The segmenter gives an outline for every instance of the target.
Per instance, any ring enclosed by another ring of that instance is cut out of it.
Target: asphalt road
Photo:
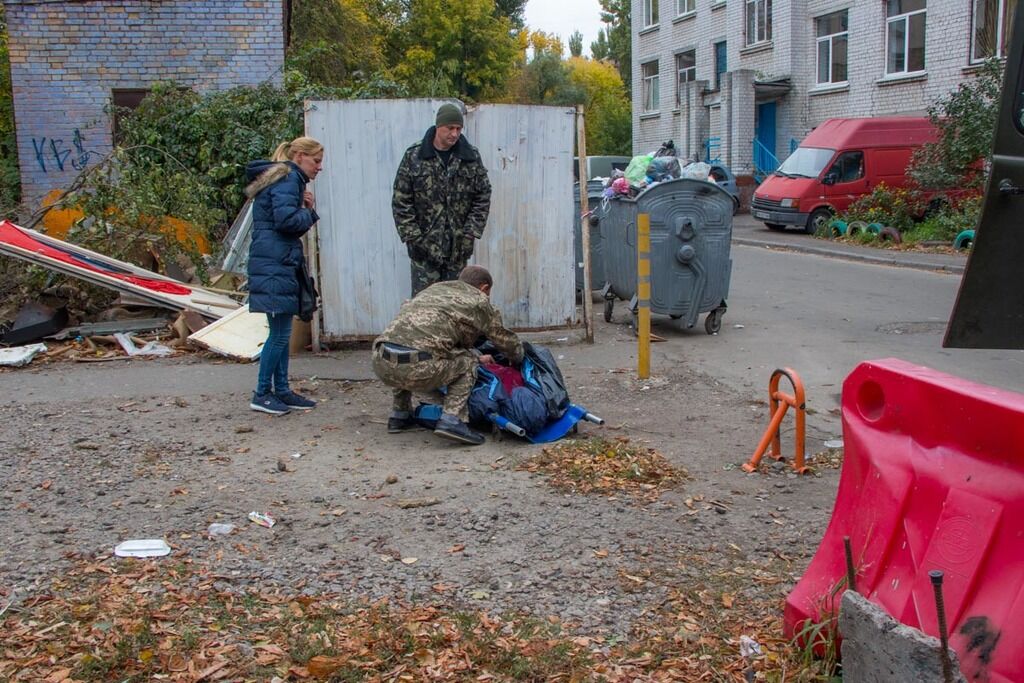
[[[674,320],[654,315],[653,331],[670,340],[654,346],[655,372],[658,362],[683,362],[732,386],[766,394],[768,378],[774,368],[788,366],[798,371],[806,385],[809,404],[817,409],[814,420],[820,430],[839,432],[839,418],[829,410],[838,407],[843,379],[863,360],[893,357],[986,384],[1024,393],[1024,351],[943,349],[941,343],[961,278],[962,257],[935,255],[934,266],[945,270],[925,270],[919,255],[904,255],[912,267],[881,265],[863,260],[877,257],[878,250],[862,249],[835,257],[797,251],[803,247],[829,249],[833,243],[794,233],[771,233],[745,216],[737,217],[729,307],[718,336],[706,336],[702,324],[683,333]]]

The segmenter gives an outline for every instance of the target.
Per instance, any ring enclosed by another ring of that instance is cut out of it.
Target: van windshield
[[[798,147],[780,166],[774,173],[788,177],[800,177],[817,178],[834,155],[836,150],[806,147]]]

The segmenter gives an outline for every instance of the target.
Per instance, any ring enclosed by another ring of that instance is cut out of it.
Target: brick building
[[[633,50],[633,151],[638,154],[657,148],[665,139],[674,139],[680,155],[719,158],[738,174],[756,175],[774,167],[806,133],[826,118],[925,114],[927,106],[953,89],[988,57],[1005,55],[1006,33],[1017,0],[659,0],[632,0]]]
[[[7,22],[17,137],[23,196],[30,201],[66,185],[84,168],[111,150],[113,125],[108,105],[135,106],[154,82],[171,80],[202,92],[280,80],[286,42],[288,2],[281,0],[209,0],[152,0],[137,2],[114,0],[3,0]]]

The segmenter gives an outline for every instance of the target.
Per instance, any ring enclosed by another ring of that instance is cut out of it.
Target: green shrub
[[[913,226],[914,216],[919,214],[921,210],[920,202],[916,194],[906,189],[891,189],[880,182],[870,194],[855,201],[849,207],[839,218],[849,223],[855,221],[863,221],[867,223],[877,223],[895,228],[901,232],[908,230]]]
[[[935,241],[952,242],[959,233],[967,229],[975,229],[980,215],[983,199],[980,195],[965,199],[951,206],[945,206],[940,210],[928,216],[904,235],[904,242],[915,243],[927,241]]]

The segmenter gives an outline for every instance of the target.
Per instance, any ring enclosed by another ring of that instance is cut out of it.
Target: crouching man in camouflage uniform
[[[436,435],[475,446],[484,442],[484,437],[468,426],[468,399],[475,382],[478,362],[492,362],[489,356],[477,356],[473,345],[482,334],[514,362],[519,363],[523,357],[523,347],[516,334],[503,326],[500,312],[490,303],[489,296],[493,282],[490,273],[481,266],[470,265],[461,272],[458,280],[434,284],[403,305],[398,315],[373,343],[373,370],[379,378],[394,389],[393,409],[388,421],[388,433],[397,433],[418,426],[413,418],[412,392],[430,392],[447,386],[442,415],[434,431]]]
[[[462,134],[463,117],[459,108],[447,102],[438,109],[435,125],[427,130],[422,140],[408,148],[403,157],[394,180],[392,208],[399,237],[406,246],[411,263],[412,296],[436,282],[456,279],[472,254],[476,240],[482,236],[489,212],[491,189],[486,170],[477,151]]]

